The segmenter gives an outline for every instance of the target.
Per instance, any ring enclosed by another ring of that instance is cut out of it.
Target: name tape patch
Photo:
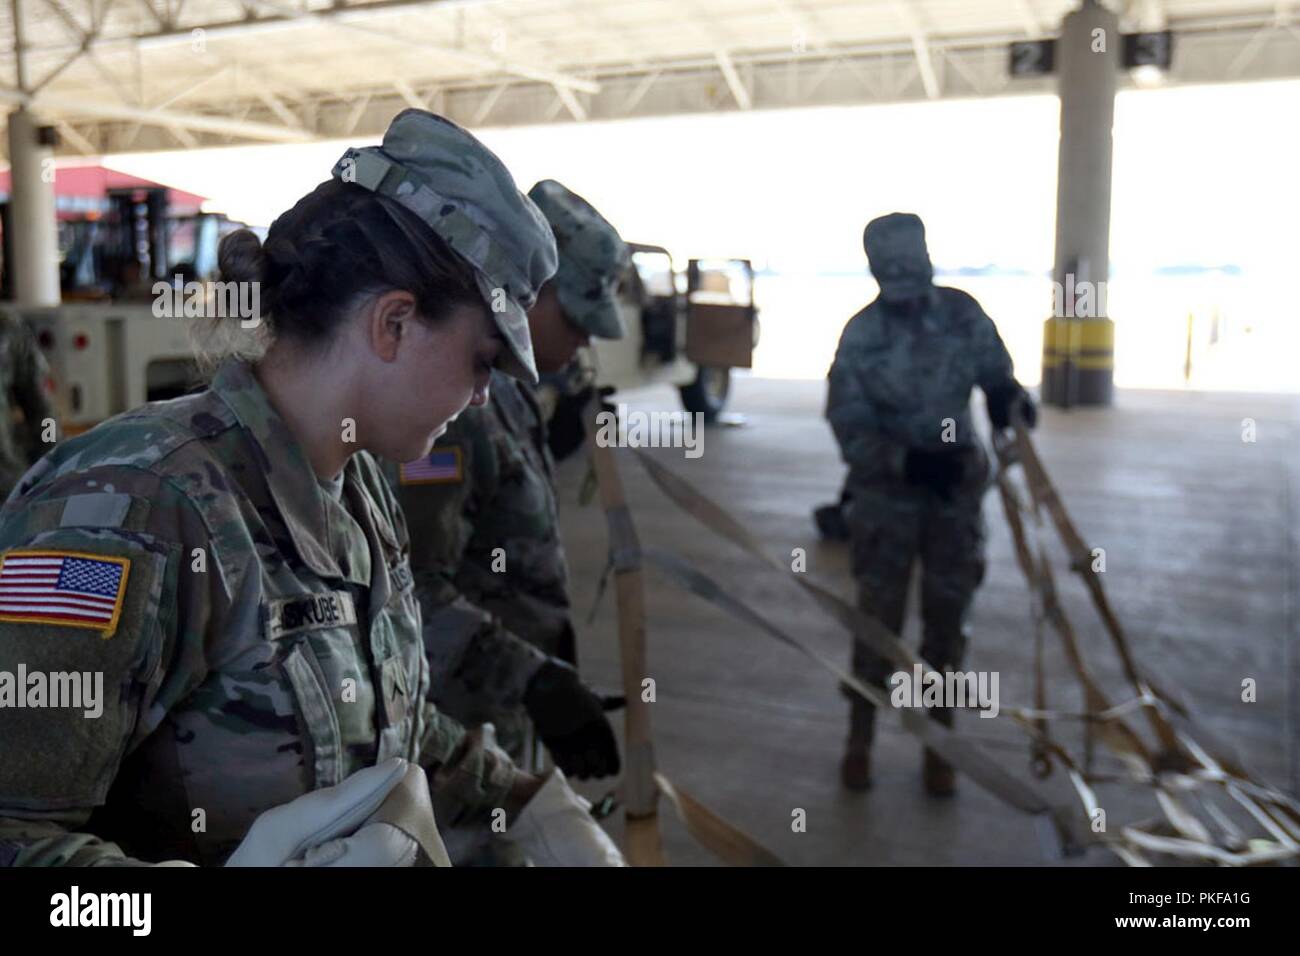
[[[52,624],[98,630],[106,640],[115,633],[121,613],[131,559],[77,552],[32,550],[8,552],[0,558],[0,622]]]
[[[353,625],[358,622],[352,595],[345,591],[329,591],[270,601],[267,625],[267,635],[270,640],[276,640],[294,633],[332,627]]]

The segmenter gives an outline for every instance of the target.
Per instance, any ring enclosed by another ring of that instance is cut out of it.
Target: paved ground
[[[1122,391],[1111,410],[1044,411],[1038,444],[1085,538],[1106,550],[1105,584],[1140,660],[1163,680],[1183,688],[1207,723],[1269,781],[1296,791],[1298,776],[1296,617],[1300,444],[1300,396]],[[874,757],[876,785],[866,796],[843,792],[837,778],[848,709],[829,674],[760,632],[751,632],[651,570],[648,574],[650,674],[658,684],[653,716],[659,768],[795,865],[1046,863],[1033,823],[968,782],[954,801],[935,801],[920,789],[918,745],[892,719],[884,720]],[[659,449],[659,459],[734,511],[779,556],[806,547],[809,573],[851,599],[854,593],[843,547],[818,544],[808,516],[812,506],[835,497],[842,472],[832,438],[821,417],[823,383],[737,379],[731,407],[747,421],[707,431],[702,458],[687,460],[679,449]],[[656,490],[630,456],[619,456],[642,541],[679,550],[782,626],[846,662],[847,638],[799,591],[694,523]],[[995,494],[985,501],[990,530],[989,573],[974,610],[971,668],[1000,672],[1002,706],[1030,705],[1031,622],[1029,600]],[[576,505],[585,463],[574,458],[561,467],[563,522],[571,563],[583,670],[595,683],[614,688],[619,677],[612,590],[588,622],[607,542],[600,509]],[[1087,656],[1117,701],[1128,695],[1113,655],[1081,585],[1064,572],[1058,577]],[[1009,770],[1028,775],[1025,740],[1009,719],[966,719],[964,724]],[[1158,808],[1141,788],[1103,785],[1098,791],[1114,822],[1152,817]],[[707,865],[713,861],[673,818],[664,822],[665,848],[674,865]],[[1048,644],[1052,704],[1078,709],[1079,694],[1055,644]],[[625,396],[634,409],[675,409],[673,390],[653,389]],[[1063,800],[1070,799],[1059,771],[1043,785]],[[1242,679],[1257,680],[1258,701],[1241,702]],[[793,810],[806,810],[807,832],[792,832]],[[1109,865],[1111,855],[1097,850],[1077,863]],[[1242,441],[1244,419],[1253,420],[1257,441]]]

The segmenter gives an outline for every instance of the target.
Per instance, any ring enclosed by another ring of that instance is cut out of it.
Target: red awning
[[[161,188],[167,190],[168,207],[172,215],[191,215],[198,212],[205,201],[205,197],[98,165],[82,165],[61,167],[56,164],[54,182],[57,214],[60,219],[79,218],[107,209],[105,202],[110,191],[138,188],[142,190]],[[0,191],[7,200],[10,191],[11,175],[9,170],[0,171]]]

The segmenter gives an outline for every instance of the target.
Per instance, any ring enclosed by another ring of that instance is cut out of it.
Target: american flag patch
[[[125,558],[57,551],[23,551],[6,553],[0,560],[0,622],[44,623],[102,630],[105,638],[111,637],[118,625],[131,561]]]
[[[460,446],[449,446],[434,449],[428,456],[400,466],[400,485],[459,482],[462,478],[462,456]]]

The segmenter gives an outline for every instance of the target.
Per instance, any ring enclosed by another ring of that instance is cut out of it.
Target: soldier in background
[[[989,459],[974,429],[969,408],[972,387],[983,388],[994,428],[1009,426],[1015,405],[1030,426],[1037,416],[1032,401],[1013,376],[1011,359],[991,319],[967,292],[934,285],[923,225],[916,215],[896,213],[869,222],[863,241],[880,296],[847,322],[831,369],[826,414],[849,469],[845,492],[854,574],[859,584],[859,606],[897,634],[902,634],[907,593],[913,565],[921,564],[922,657],[937,670],[953,670],[961,663],[967,643],[965,617],[984,574],[984,526],[980,504],[989,480]],[[875,708],[851,694],[852,713],[841,778],[848,789],[863,790],[870,786],[870,754]],[[884,685],[892,669],[887,661],[854,644],[853,673],[866,682]],[[952,767],[927,748],[924,758],[924,783],[937,796],[954,792]],[[940,707],[930,715],[951,727],[954,710]]]
[[[48,367],[29,326],[21,317],[6,309],[0,309],[0,501],[4,500],[28,468],[49,449],[42,436],[47,421],[57,421],[47,389]],[[21,412],[21,422],[15,418],[15,410]]]
[[[464,411],[426,458],[389,469],[412,532],[412,566],[426,619],[426,646],[432,674],[431,698],[440,709],[467,723],[492,722],[505,749],[527,766],[530,758],[530,723],[564,773],[581,778],[617,774],[620,765],[616,740],[600,699],[577,678],[575,637],[567,591],[567,566],[559,534],[553,462],[535,387],[494,372],[488,404]],[[527,315],[540,374],[561,371],[590,337],[619,338],[625,333],[615,300],[616,287],[629,262],[629,251],[612,226],[587,202],[555,181],[538,182],[528,193],[553,228],[560,264]]]

